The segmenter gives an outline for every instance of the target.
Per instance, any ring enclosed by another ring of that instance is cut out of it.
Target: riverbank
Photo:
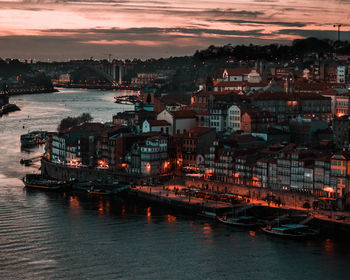
[[[7,92],[10,97],[13,96],[28,94],[33,94],[50,93],[57,92],[59,91],[55,88],[32,88],[28,89],[9,89],[8,92]]]
[[[291,213],[297,211],[304,214],[313,213],[315,218],[323,221],[340,224],[350,225],[350,212],[314,209],[312,206],[318,202],[317,198],[309,194],[302,193],[298,193],[259,188],[254,188],[246,186],[225,184],[211,181],[196,180],[179,177],[172,180],[164,181],[161,186],[148,186],[149,177],[122,172],[118,172],[106,169],[101,169],[81,168],[65,166],[42,159],[41,164],[41,171],[43,175],[60,180],[66,181],[72,178],[88,181],[100,181],[110,185],[115,181],[125,184],[137,185],[138,187],[130,191],[130,195],[134,197],[141,198],[167,206],[186,209],[195,212],[206,210],[216,212],[221,212],[219,208],[213,207],[213,203],[207,204],[202,200],[196,200],[193,196],[186,199],[195,199],[189,204],[185,198],[180,195],[173,195],[172,192],[175,185],[178,189],[189,188],[196,188],[202,192],[207,194],[207,198],[213,198],[216,206],[220,201],[219,195],[241,198],[243,203],[259,205],[269,209],[281,211],[281,209]],[[159,176],[153,179],[159,180]],[[224,206],[233,208],[231,203],[231,206]],[[163,192],[166,188],[167,192]],[[344,217],[346,219],[338,219]]]
[[[333,236],[345,236],[350,233],[350,213],[346,212],[333,212],[331,216],[325,211],[311,211],[300,208],[295,208],[269,203],[263,200],[250,200],[249,202],[241,204],[234,204],[210,199],[210,197],[196,197],[188,193],[182,191],[188,188],[182,186],[171,185],[173,186],[137,186],[127,191],[127,196],[139,200],[155,204],[160,206],[194,215],[210,218],[214,218],[223,214],[232,212],[232,208],[239,208],[246,207],[249,214],[262,219],[287,215],[293,216],[308,217],[310,225],[320,229],[324,235],[330,234]],[[342,220],[336,220],[339,216],[346,217]]]

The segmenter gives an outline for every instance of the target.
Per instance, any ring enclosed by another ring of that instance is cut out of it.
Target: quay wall
[[[160,205],[160,206],[191,214],[197,214],[201,213],[205,211],[221,214],[226,212],[231,209],[231,207],[227,208],[210,207],[204,203],[196,203],[185,201],[177,200],[172,198],[159,195],[155,192],[150,192],[152,193],[136,190],[138,189],[130,189],[128,192],[128,196],[136,199],[149,202]]]
[[[150,178],[135,174],[131,174],[123,172],[113,171],[105,169],[101,169],[82,167],[74,167],[64,166],[60,164],[56,164],[42,159],[41,164],[41,173],[46,176],[54,178],[58,180],[62,180],[66,181],[72,178],[78,179],[80,181],[100,181],[107,184],[113,184],[116,180],[120,183],[128,185],[131,184],[142,184],[150,180]]]
[[[311,195],[303,193],[274,190],[258,187],[253,187],[241,185],[235,185],[227,183],[214,181],[207,181],[194,178],[184,180],[187,187],[194,187],[215,192],[228,193],[244,196],[248,198],[253,199],[263,200],[266,198],[273,198],[272,201],[280,201],[283,206],[294,208],[304,208],[306,202],[312,209],[313,203],[318,199]]]

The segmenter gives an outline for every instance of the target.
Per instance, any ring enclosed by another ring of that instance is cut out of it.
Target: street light
[[[338,33],[338,41],[340,41],[340,27],[343,25],[339,24],[335,24],[334,26],[333,24],[333,27],[337,27]]]

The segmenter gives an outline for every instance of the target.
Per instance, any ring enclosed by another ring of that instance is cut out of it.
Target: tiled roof
[[[294,97],[298,99],[305,100],[326,100],[330,97],[326,97],[316,93],[310,92],[295,92],[295,93],[291,95],[284,92],[260,92],[253,95],[252,94],[252,99],[259,100],[286,100],[290,99]]]
[[[229,76],[237,76],[246,75],[250,73],[251,71],[251,69],[249,68],[245,68],[242,67],[238,68],[227,68],[225,69],[227,72]]]
[[[163,120],[150,120],[149,122],[151,126],[170,126],[170,125],[167,121]]]
[[[194,118],[196,117],[196,113],[194,111],[190,110],[181,110],[177,111],[172,111],[171,113],[175,119],[181,119]]]

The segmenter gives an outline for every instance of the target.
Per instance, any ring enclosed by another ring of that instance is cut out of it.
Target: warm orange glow
[[[69,199],[70,209],[71,211],[70,212],[75,214],[79,214],[81,209],[79,201],[77,197],[73,196],[72,195]]]
[[[120,165],[124,168],[127,167],[127,163],[123,163]]]
[[[146,213],[147,217],[147,221],[150,222],[151,222],[152,219],[151,214],[151,207],[149,207],[145,210],[148,211]]]
[[[124,204],[122,207],[121,214],[121,216],[124,217],[126,216],[126,208]]]
[[[327,238],[324,242],[324,248],[327,253],[332,253],[334,250],[334,245],[333,240],[328,238],[328,240]]]
[[[337,117],[341,117],[344,116],[344,113],[337,113],[336,115]]]
[[[206,170],[205,173],[208,174],[213,174],[213,170]]]
[[[148,163],[146,164],[146,168],[148,171],[152,168],[151,167],[150,163]]]
[[[251,236],[255,236],[256,234],[256,232],[251,230],[249,232],[250,237]]]
[[[325,191],[330,192],[334,192],[334,189],[330,187],[326,187],[322,189]]]
[[[99,160],[98,163],[99,166],[97,167],[102,168],[108,168],[109,166],[105,161],[101,160]]]
[[[238,173],[235,173],[234,172],[233,177],[238,178],[239,176],[239,174]]]
[[[176,217],[171,215],[167,215],[167,222],[170,223],[175,223],[176,221]]]

